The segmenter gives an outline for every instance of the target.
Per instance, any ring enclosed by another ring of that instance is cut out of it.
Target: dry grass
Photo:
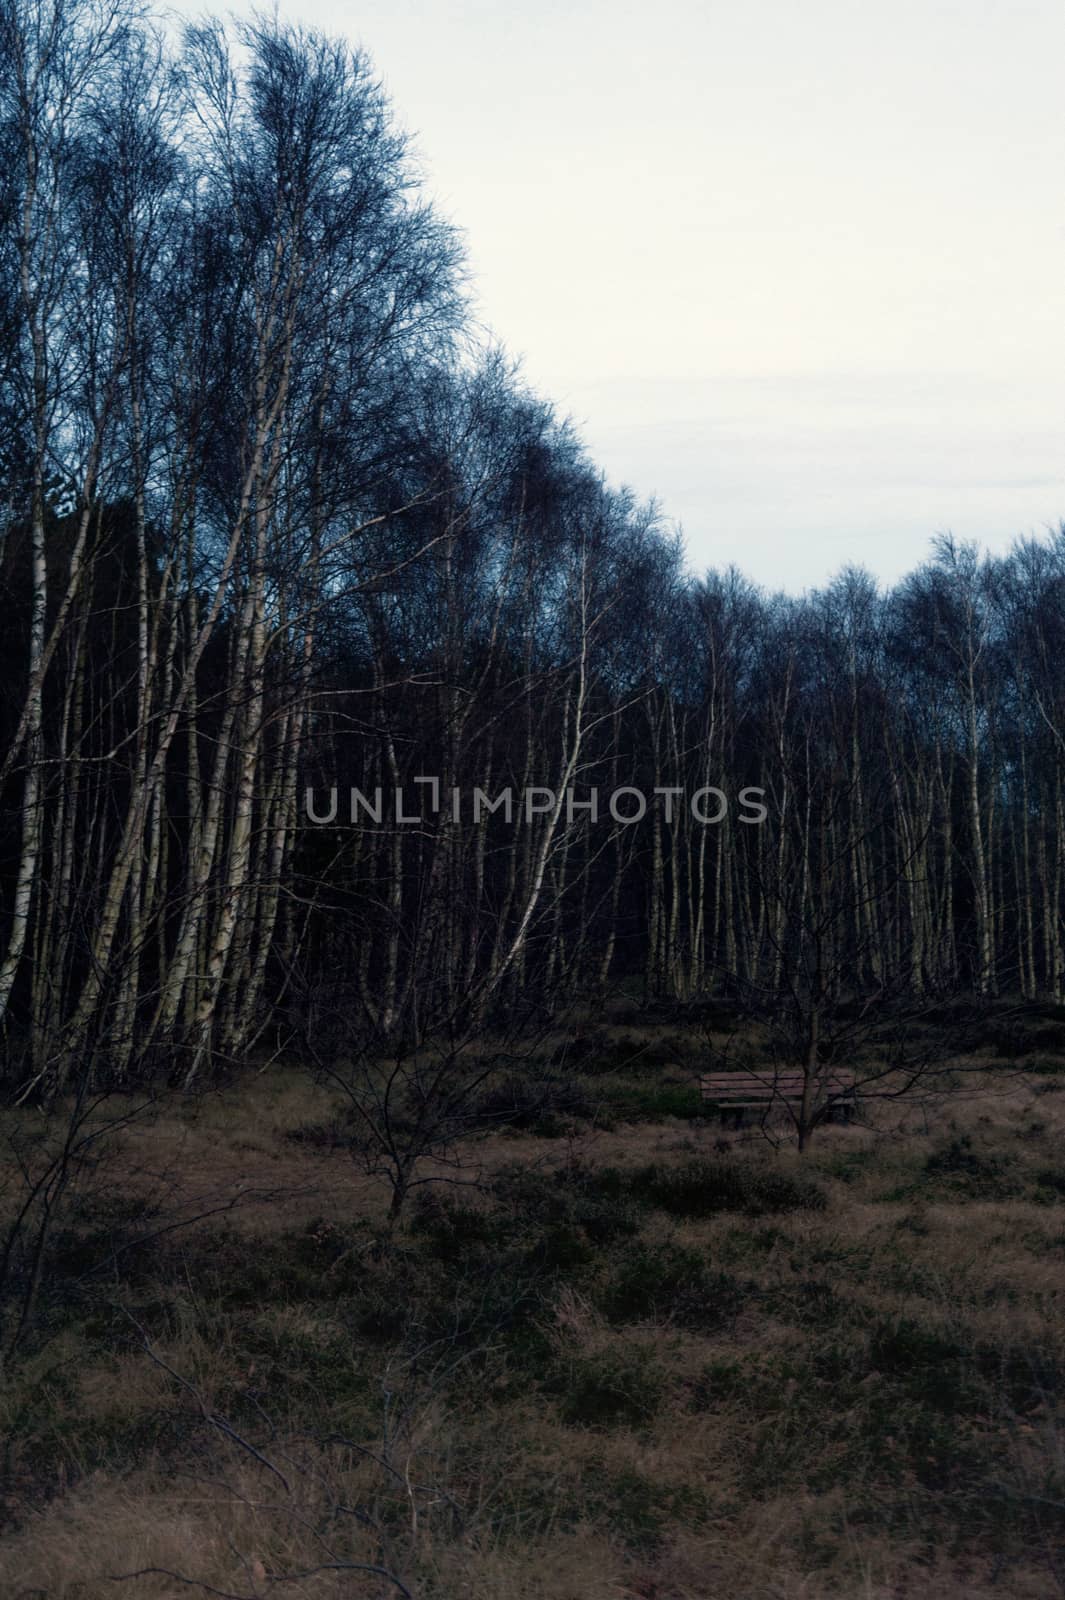
[[[464,1172],[478,1190],[448,1188],[390,1236],[382,1224],[388,1195],[345,1151],[290,1136],[339,1116],[338,1099],[293,1069],[277,1069],[193,1101],[167,1104],[119,1136],[96,1181],[133,1216],[150,1203],[149,1231],[211,1211],[197,1223],[130,1246],[85,1276],[102,1194],[87,1188],[40,1324],[0,1394],[6,1536],[0,1550],[0,1594],[77,1600],[125,1594],[152,1600],[199,1594],[386,1597],[408,1590],[420,1600],[847,1600],[1040,1600],[1065,1593],[1065,1409],[1065,1195],[1046,1176],[1064,1172],[1065,1072],[1006,1078],[989,1057],[961,1093],[874,1106],[865,1126],[824,1128],[807,1156],[697,1120],[640,1121],[549,1138],[497,1130],[469,1147]],[[671,1215],[646,1199],[643,1174],[703,1160],[818,1181],[825,1209]]]

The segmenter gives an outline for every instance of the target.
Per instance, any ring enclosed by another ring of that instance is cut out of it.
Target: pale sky
[[[371,0],[350,9],[319,0],[279,0],[280,16],[342,34],[368,51],[417,147],[429,194],[465,233],[482,319],[524,364],[527,377],[575,418],[597,463],[682,524],[692,567],[736,563],[758,582],[800,591],[853,560],[890,580],[924,557],[932,533],[949,530],[994,549],[1065,518],[1065,128],[1060,79],[1065,50],[1063,0],[727,0],[661,0],[636,6],[616,0],[542,0],[536,8],[481,0]],[[211,8],[183,1],[186,16]]]

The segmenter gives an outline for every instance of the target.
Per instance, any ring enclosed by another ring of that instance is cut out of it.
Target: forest
[[[467,322],[462,254],[454,233],[419,196],[410,160],[367,62],[338,44],[262,27],[232,46],[215,26],[193,31],[180,68],[133,18],[71,6],[34,62],[20,17],[8,21],[3,214],[3,642],[0,993],[9,1073],[54,1088],[78,1061],[121,1080],[166,1056],[190,1079],[262,1040],[296,1040],[325,1008],[387,1036],[492,1005],[555,1007],[624,975],[659,997],[800,981],[840,993],[1062,996],[1065,538],[1047,534],[994,561],[941,536],[926,565],[886,593],[856,568],[802,598],[761,593],[731,567],[695,578],[661,513],[606,484],[570,429],[496,348],[479,346]],[[541,787],[555,801],[528,817],[454,821],[447,803],[416,829],[341,808],[339,828],[311,825],[306,793],[394,791],[430,774],[443,795]],[[617,788],[722,792],[700,810],[653,801],[640,821],[615,821],[604,798]],[[742,827],[736,796],[747,786],[764,792],[765,825]],[[604,792],[603,817],[580,806],[593,788]]]
[[[914,1137],[939,1137],[919,1169],[958,1198],[1023,1203],[1049,1228],[1064,1193],[1053,1124],[1029,1117],[1036,1083],[998,1153],[974,1153],[973,1075],[999,1063],[1005,1095],[1018,1094],[1025,1050],[1054,1049],[1065,1012],[1065,525],[990,556],[948,534],[932,536],[924,565],[887,587],[855,564],[802,596],[766,592],[729,562],[692,572],[680,533],[658,503],[606,482],[573,426],[478,327],[459,231],[425,198],[414,155],[368,57],[340,41],[270,19],[195,24],[177,41],[130,0],[0,0],[0,1082],[8,1119],[0,1319],[6,1373],[88,1318],[84,1288],[155,1239],[157,1204],[141,1198],[139,1220],[106,1209],[134,1181],[111,1179],[86,1243],[63,1208],[97,1179],[97,1152],[145,1118],[220,1117],[233,1138],[291,1095],[299,1110],[284,1136],[357,1155],[362,1225],[379,1229],[351,1303],[420,1271],[396,1219],[450,1260],[508,1260],[524,1284],[529,1216],[568,1234],[576,1262],[637,1233],[640,1207],[690,1219],[793,1211],[804,1228],[882,1146],[831,1122],[834,1063],[859,1068]],[[649,1426],[649,1350],[604,1345],[600,1323],[646,1317],[719,1337],[770,1284],[735,1277],[768,1247],[727,1244],[717,1290],[685,1237],[673,1283],[567,1287],[528,1380],[542,1382],[572,1426]],[[929,1548],[979,1554],[912,1592],[968,1595],[1065,1593],[1060,1544],[1061,1431],[1012,1500],[1024,1548],[1043,1551],[1032,1576],[995,1518],[974,1518],[969,1439],[913,1445],[918,1481],[923,1463],[949,1458],[961,1512]],[[470,1589],[452,1551],[477,1543],[437,1528],[432,1557],[385,1503],[406,1468],[379,1449],[384,1501],[360,1523],[361,1554],[322,1560],[292,1594],[599,1594],[591,1571],[479,1567]],[[697,1074],[709,1063],[805,1073],[808,1096],[792,1111],[801,1151],[816,1125],[825,1169],[792,1164],[788,1130],[690,1157],[706,1200],[679,1199],[656,1163],[668,1129],[710,1134]],[[1009,1443],[1060,1416],[1060,1369],[1047,1355],[926,1344],[892,1309],[860,1336],[879,1353],[870,1370],[970,1364],[980,1394],[908,1398],[937,1416],[991,1411],[994,1383]],[[832,1562],[801,1539],[773,1577],[749,1549],[735,1589],[691,1563],[614,1594],[792,1596],[903,1594],[847,1571],[800,1590],[797,1574]],[[535,1137],[657,1128],[651,1166],[573,1175],[557,1214],[536,1187]],[[145,1561],[129,1594],[263,1593],[262,1582],[311,1569],[304,1550],[190,1578],[194,1560]],[[641,1498],[614,1460],[622,1511],[586,1510],[618,1549],[647,1562],[671,1520],[695,1526],[696,1502]],[[527,1169],[470,1181],[509,1221],[475,1221],[429,1181],[514,1138]],[[140,1278],[125,1292],[123,1361],[159,1357]],[[54,1495],[59,1423],[43,1442],[31,1429],[3,1470],[12,1482],[35,1461]],[[521,1296],[477,1327],[476,1359],[495,1359],[496,1334],[534,1329]],[[734,1403],[721,1352],[706,1349],[699,1427],[718,1401]],[[1048,1142],[1035,1176],[1016,1177],[1013,1135],[1023,1122]],[[5,1593],[87,1596],[112,1591],[77,1586],[72,1567]],[[311,1300],[309,1255],[277,1274],[296,1304]],[[359,1312],[372,1361],[396,1324]],[[540,1543],[580,1524],[530,1512]],[[418,1339],[444,1340],[443,1302],[417,1325]],[[453,1484],[424,1511],[425,1527],[455,1510]],[[327,1497],[334,1518],[348,1491],[333,1459]],[[587,1337],[580,1371],[558,1353],[568,1337]],[[30,1426],[13,1400],[5,1422],[13,1440]],[[228,1401],[196,1402],[215,1425]],[[75,1458],[110,1462],[98,1440]]]

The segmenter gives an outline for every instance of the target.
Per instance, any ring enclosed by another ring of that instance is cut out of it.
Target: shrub
[[[331,1149],[347,1148],[352,1144],[353,1124],[350,1115],[339,1112],[324,1120],[313,1121],[285,1131],[284,1136],[287,1140],[314,1148]]]
[[[411,1209],[409,1224],[410,1233],[425,1240],[435,1258],[444,1261],[456,1261],[477,1245],[498,1245],[506,1242],[506,1219],[484,1206],[475,1205],[461,1198],[442,1195],[431,1187],[416,1192]]]
[[[550,1229],[563,1226],[580,1231],[596,1248],[607,1245],[617,1239],[631,1237],[639,1230],[640,1220],[637,1208],[616,1171],[610,1169],[598,1174],[572,1170],[546,1175],[519,1168],[511,1168],[499,1173],[493,1185],[493,1192],[509,1220],[508,1225],[512,1230],[537,1232],[542,1238]]]
[[[153,1253],[153,1267],[160,1280],[174,1281],[178,1272],[187,1273],[198,1294],[223,1299],[232,1307],[258,1307],[263,1304],[313,1302],[338,1296],[359,1280],[358,1260],[342,1232],[314,1220],[302,1228],[258,1235],[250,1247],[248,1238],[225,1226],[203,1231],[179,1244],[163,1241],[163,1247]]]
[[[1065,1169],[1048,1168],[1040,1170],[1036,1175],[1036,1182],[1040,1189],[1049,1192],[1048,1196],[1065,1197]]]
[[[475,1120],[482,1125],[501,1126],[551,1135],[553,1129],[566,1130],[562,1118],[594,1118],[596,1105],[575,1081],[512,1074],[488,1086],[478,1098],[475,1109]]]
[[[50,1290],[60,1292],[74,1281],[121,1265],[124,1274],[139,1267],[137,1246],[141,1238],[151,1233],[151,1222],[158,1214],[158,1208],[120,1194],[103,1193],[82,1199],[77,1212],[70,1224],[56,1229],[52,1235],[47,1285]]]
[[[836,1151],[821,1157],[818,1162],[819,1168],[823,1174],[847,1184],[852,1184],[860,1180],[870,1168],[874,1166],[877,1158],[877,1153],[871,1146],[849,1150]]]
[[[633,1553],[648,1558],[660,1548],[672,1523],[691,1528],[704,1520],[707,1510],[706,1490],[664,1482],[659,1473],[649,1477],[629,1466],[620,1469],[594,1456],[588,1460],[579,1486],[580,1496],[561,1512],[560,1523],[571,1528],[591,1524],[604,1527]],[[629,1592],[650,1594],[662,1592],[653,1580],[647,1584],[641,1583]]]
[[[796,1278],[768,1291],[764,1303],[765,1308],[771,1315],[780,1316],[807,1328],[837,1328],[846,1322],[851,1314],[847,1302],[841,1299],[831,1283],[819,1278]]]
[[[663,1376],[647,1352],[613,1348],[573,1360],[569,1365],[560,1402],[560,1416],[567,1425],[603,1428],[622,1426],[641,1427],[652,1421],[660,1406],[664,1390]]]
[[[955,1413],[974,1402],[978,1374],[975,1364],[955,1340],[908,1317],[898,1317],[881,1322],[871,1333],[869,1347],[869,1361],[873,1369],[901,1381],[912,1399],[944,1413]]]
[[[686,1327],[705,1331],[722,1326],[733,1318],[745,1294],[742,1285],[729,1274],[711,1270],[700,1252],[670,1244],[655,1246],[640,1244],[627,1254],[600,1292],[600,1307],[608,1318],[615,1322],[668,1319]]]
[[[613,1038],[603,1029],[579,1035],[558,1047],[551,1059],[554,1065],[565,1065],[568,1070],[578,1067],[584,1076],[593,1077],[616,1073],[642,1073],[651,1068],[670,1066],[691,1053],[692,1039],[676,1034],[641,1039],[629,1035]]]
[[[721,1211],[738,1211],[752,1216],[796,1210],[822,1211],[828,1202],[825,1192],[814,1180],[765,1169],[749,1164],[697,1158],[678,1166],[662,1167],[652,1164],[633,1173],[630,1180],[631,1191],[645,1197],[651,1204],[673,1216],[693,1218],[709,1216]]]
[[[737,1361],[718,1360],[707,1364],[702,1370],[688,1385],[687,1407],[692,1411],[701,1412],[714,1410],[717,1406],[742,1397],[749,1392],[752,1384],[751,1374]]]
[[[928,1157],[924,1170],[927,1176],[945,1180],[951,1188],[974,1198],[993,1199],[1013,1196],[1023,1192],[1023,1184],[1015,1174],[1016,1158],[1011,1155],[976,1151],[968,1134],[955,1138]]]
[[[643,1083],[625,1084],[606,1097],[607,1103],[620,1119],[631,1122],[656,1121],[670,1116],[685,1120],[694,1120],[712,1115],[712,1109],[703,1100],[697,1086],[687,1083],[672,1083],[651,1080]]]

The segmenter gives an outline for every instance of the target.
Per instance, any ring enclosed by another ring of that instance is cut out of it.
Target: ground
[[[341,1100],[294,1063],[239,1073],[221,1090],[154,1103],[108,1143],[56,1227],[38,1313],[0,1388],[3,1483],[0,1594],[61,1600],[185,1595],[417,1596],[419,1600],[888,1600],[1030,1600],[1065,1594],[1065,1055],[987,1053],[919,1099],[867,1102],[857,1124],[823,1128],[802,1158],[786,1138],[723,1131],[690,1087],[704,1046],[699,1032],[632,1016],[594,1031],[561,1060],[555,1103],[468,1138],[457,1166],[427,1166],[397,1225],[388,1227],[388,1188],[353,1156]],[[9,1111],[7,1132],[22,1151],[36,1148],[32,1111]],[[2,1199],[11,1214],[20,1179],[10,1167]]]

